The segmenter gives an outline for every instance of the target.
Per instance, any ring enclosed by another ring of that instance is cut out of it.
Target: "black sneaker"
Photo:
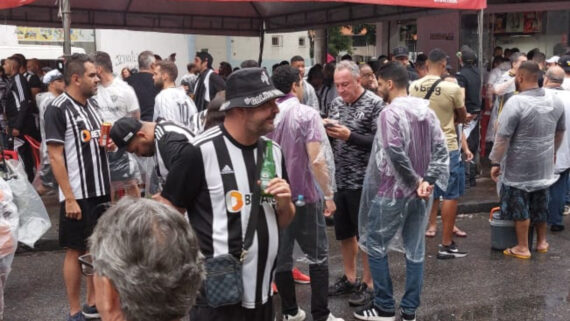
[[[416,321],[416,314],[407,314],[402,310],[404,309],[400,309],[400,315],[402,320],[405,321]]]
[[[374,297],[374,293],[372,289],[369,289],[366,283],[363,282],[362,281],[356,291],[352,294],[348,300],[350,306],[360,306],[367,305],[372,301]]]
[[[445,246],[439,243],[439,247],[437,257],[439,259],[446,259],[461,258],[467,256],[467,252],[464,251],[460,251],[454,241],[449,246]]]
[[[553,232],[559,232],[564,230],[565,228],[565,226],[563,225],[552,224],[550,230]]]
[[[374,306],[372,302],[370,304],[360,309],[356,310],[353,314],[354,317],[359,320],[372,321],[396,321],[395,312],[386,312]]]
[[[95,319],[100,318],[100,316],[97,309],[95,305],[91,306],[89,306],[86,304],[84,304],[82,309],[82,313],[86,320],[87,319]]]
[[[353,283],[350,282],[344,274],[343,276],[336,281],[332,286],[329,286],[328,295],[330,296],[334,296],[352,293],[356,291],[360,283],[358,279]]]

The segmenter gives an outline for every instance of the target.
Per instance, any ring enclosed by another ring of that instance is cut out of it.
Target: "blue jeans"
[[[428,219],[425,201],[417,198],[399,199],[388,199],[376,197],[372,203],[368,216],[369,229],[366,246],[368,253],[370,268],[373,279],[375,295],[374,302],[377,307],[386,312],[395,312],[395,301],[393,297],[393,289],[389,269],[387,254],[388,247],[400,229],[406,256],[406,280],[405,291],[400,306],[406,314],[414,314],[420,303],[421,290],[423,283],[423,273],[425,250],[425,239],[424,235]]]
[[[562,225],[563,221],[563,214],[566,196],[568,192],[568,182],[570,170],[566,170],[560,174],[559,179],[549,188],[550,198],[548,206],[548,218],[547,222],[551,225]]]

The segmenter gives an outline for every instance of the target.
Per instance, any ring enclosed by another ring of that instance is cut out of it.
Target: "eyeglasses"
[[[93,261],[93,256],[90,254],[81,255],[78,259],[81,269],[82,274],[86,276],[91,276],[94,274]]]

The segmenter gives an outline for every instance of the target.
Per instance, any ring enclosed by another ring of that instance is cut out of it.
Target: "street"
[[[566,231],[555,234],[548,232],[551,251],[545,254],[533,253],[532,259],[527,261],[506,257],[501,253],[490,249],[490,231],[487,213],[460,216],[457,224],[469,234],[467,238],[455,240],[470,254],[465,258],[452,260],[437,260],[435,256],[440,234],[427,242],[426,268],[421,306],[418,312],[418,321],[518,321],[533,320],[570,321],[570,241],[570,234]],[[66,320],[67,306],[61,270],[63,259],[63,251],[21,252],[15,258],[5,291],[5,321],[28,321],[32,320],[61,321]],[[402,296],[405,277],[404,256],[398,253],[392,253],[390,267],[393,279],[396,301]],[[329,226],[330,260],[330,283],[341,275],[342,265],[338,245],[334,238],[334,233]],[[346,297],[330,298],[330,307],[333,314],[353,321],[351,308],[346,301]],[[309,313],[310,285],[297,285],[298,299],[302,308]],[[305,265],[298,264],[303,271],[309,271]],[[279,304],[278,294],[275,298],[276,308]],[[570,218],[566,216],[566,225],[570,225]]]

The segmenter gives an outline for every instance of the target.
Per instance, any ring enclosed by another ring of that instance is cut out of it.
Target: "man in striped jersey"
[[[202,252],[208,259],[229,253],[239,258],[242,250],[243,240],[253,206],[259,206],[259,213],[252,244],[242,264],[243,292],[241,303],[215,308],[208,305],[206,292],[202,292],[190,314],[191,321],[209,320],[258,321],[275,320],[271,295],[271,282],[278,249],[279,229],[288,226],[295,214],[295,209],[291,201],[291,193],[280,147],[274,143],[273,152],[277,177],[271,180],[265,191],[260,204],[252,204],[254,187],[257,183],[256,162],[262,162],[261,150],[265,147],[266,138],[261,137],[274,129],[274,119],[279,110],[275,99],[284,95],[272,85],[265,70],[258,68],[246,68],[233,73],[228,79],[225,104],[220,109],[226,112],[224,123],[208,130],[196,137],[192,143],[185,145],[173,165],[161,195],[163,201],[176,207],[182,212],[187,211],[190,222],[197,234]]]
[[[156,165],[155,172],[150,175],[157,178],[160,191],[166,179],[169,171],[173,163],[180,155],[181,149],[192,140],[194,136],[191,131],[171,121],[151,122],[144,122],[128,117],[123,117],[115,122],[111,130],[110,135],[117,147],[126,149],[129,153],[133,153],[142,157],[149,157],[154,156]],[[151,188],[151,192],[156,192]]]
[[[178,71],[176,65],[170,61],[158,61],[155,66],[153,79],[156,87],[161,89],[160,93],[156,96],[154,108],[153,121],[160,120],[158,119],[173,121],[187,128],[191,127],[191,116],[197,112],[195,104],[186,94],[182,88],[176,88],[175,81],[178,75]]]
[[[69,321],[83,321],[85,317],[92,318],[99,317],[95,306],[92,278],[87,277],[87,304],[82,309],[80,304],[81,272],[77,259],[87,251],[87,240],[104,208],[104,204],[110,201],[110,177],[106,149],[99,144],[100,127],[102,120],[95,100],[90,97],[96,94],[99,81],[95,67],[91,59],[85,54],[73,54],[66,62],[64,70],[65,92],[54,100],[45,111],[45,121],[46,139],[52,170],[59,186],[59,198],[61,203],[59,232],[60,246],[66,249],[63,271],[70,311]]]

